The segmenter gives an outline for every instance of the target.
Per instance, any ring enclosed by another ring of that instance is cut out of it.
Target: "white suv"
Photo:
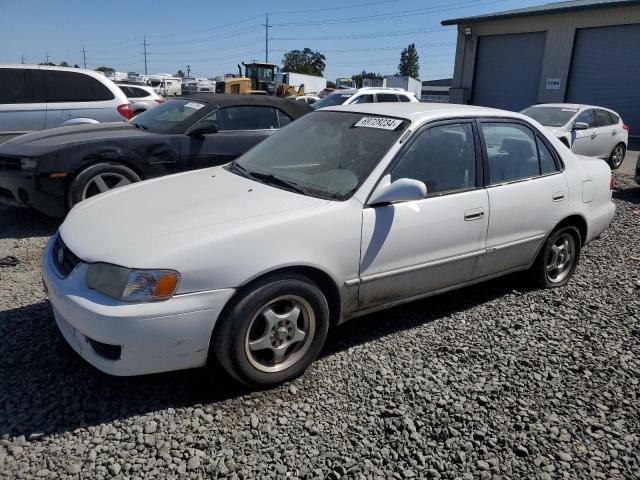
[[[520,112],[537,121],[552,131],[552,133],[576,154],[600,158],[607,160],[613,170],[620,167],[624,160],[628,143],[629,128],[617,113],[604,107],[576,104],[539,104],[525,109]]]
[[[358,89],[339,89],[317,101],[311,105],[313,109],[342,105],[365,103],[404,102],[419,102],[414,93],[398,88],[372,87],[366,87]]]
[[[133,114],[132,105],[122,91],[110,80],[97,71],[72,68],[32,65],[0,65],[0,142],[12,137],[34,131],[61,126],[91,123],[122,121],[132,118]]]

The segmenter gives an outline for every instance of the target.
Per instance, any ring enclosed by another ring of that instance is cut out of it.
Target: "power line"
[[[344,5],[331,7],[327,7],[318,9],[308,9],[289,11],[275,11],[269,12],[273,15],[282,15],[304,13],[314,13],[324,11],[331,11],[347,9],[363,7],[368,7],[381,4],[392,3],[399,1],[400,0],[379,0],[381,1],[368,2],[349,5]]]
[[[449,28],[423,29],[406,30],[402,31],[382,32],[366,34],[355,34],[336,36],[317,36],[295,37],[277,37],[271,39],[273,40],[330,40],[359,38],[375,38],[393,36],[430,33],[438,33],[445,32],[449,30],[455,30],[457,27],[451,27]]]

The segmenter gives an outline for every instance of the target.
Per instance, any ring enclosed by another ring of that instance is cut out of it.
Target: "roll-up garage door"
[[[599,105],[610,108],[618,112],[626,124],[630,126],[630,135],[640,136],[640,24],[614,26],[579,29],[576,33],[570,74],[566,97],[567,102]]]
[[[518,111],[537,102],[545,44],[546,32],[483,36],[479,37],[472,96],[472,104]]]

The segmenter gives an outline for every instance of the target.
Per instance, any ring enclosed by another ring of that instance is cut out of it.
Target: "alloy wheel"
[[[614,167],[617,168],[623,163],[625,151],[624,147],[620,145],[616,146],[613,152],[611,160]]]
[[[315,334],[316,324],[315,314],[310,304],[304,299],[295,295],[285,295],[272,300],[258,309],[250,324],[245,337],[245,351],[247,358],[253,367],[263,372],[278,372],[286,369],[298,362],[306,353],[311,345]]]
[[[545,263],[546,269],[546,273],[548,280],[552,283],[558,283],[563,281],[570,273],[575,262],[575,239],[570,233],[563,233],[555,240],[550,249]]]
[[[91,178],[84,187],[82,194],[82,200],[84,200],[100,193],[104,193],[113,189],[121,187],[132,183],[130,179],[120,173],[114,172],[104,172],[106,173],[101,173]]]

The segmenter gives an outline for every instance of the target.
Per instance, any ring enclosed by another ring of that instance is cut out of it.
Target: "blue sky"
[[[173,73],[190,63],[192,75],[214,76],[237,71],[237,62],[265,59],[265,13],[269,12],[269,60],[279,64],[285,51],[307,47],[322,52],[326,57],[326,78],[349,76],[364,69],[385,74],[395,74],[401,49],[411,42],[416,43],[420,57],[422,80],[452,76],[456,35],[455,27],[440,27],[441,20],[524,7],[546,3],[542,0],[337,0],[225,1],[191,0],[187,2],[158,0],[64,1],[38,0],[0,0],[0,63],[19,63],[23,54],[26,63],[37,63],[45,60],[47,53],[52,62],[82,63],[82,45],[86,46],[87,68],[109,65],[120,71],[144,72],[143,49],[141,45],[146,35],[148,44],[148,73],[166,72]]]

